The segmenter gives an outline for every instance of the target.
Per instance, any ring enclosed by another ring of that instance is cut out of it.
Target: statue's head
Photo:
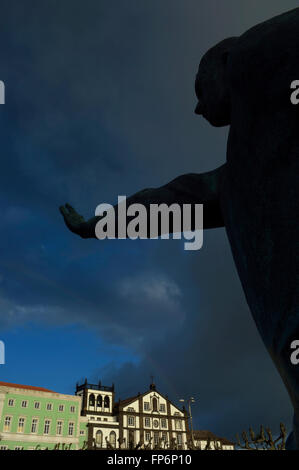
[[[238,39],[233,37],[222,41],[208,51],[203,57],[199,65],[198,72],[196,76],[195,89],[198,101],[195,111],[196,114],[200,114],[214,126],[225,126],[230,124],[230,96],[227,72],[227,63],[230,51]]]

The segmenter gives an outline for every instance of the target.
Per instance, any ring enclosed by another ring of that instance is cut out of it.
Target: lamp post
[[[185,402],[185,400],[188,404],[189,414],[190,420],[191,434],[192,444],[194,448],[194,439],[193,426],[192,419],[191,404],[194,403],[195,403],[195,401],[194,397],[190,397],[188,400],[182,399],[178,400],[181,402]]]

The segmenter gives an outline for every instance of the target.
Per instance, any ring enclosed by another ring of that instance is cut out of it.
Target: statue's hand
[[[78,235],[82,236],[84,231],[84,227],[86,223],[84,217],[78,214],[74,208],[70,205],[69,204],[65,204],[65,206],[60,206],[60,208],[59,209],[69,230]]]

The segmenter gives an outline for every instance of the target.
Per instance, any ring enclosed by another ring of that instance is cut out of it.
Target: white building
[[[178,408],[168,398],[157,391],[155,384],[151,384],[149,390],[142,394],[137,395],[127,399],[114,402],[114,386],[110,387],[88,384],[86,380],[82,385],[77,385],[76,395],[81,397],[82,401],[81,418],[81,432],[84,433],[84,425],[86,429],[87,443],[88,448],[95,447],[100,449],[109,447],[133,449],[137,446],[144,449],[169,448],[187,449],[188,431],[188,418],[186,410]]]
[[[201,450],[234,450],[235,444],[227,439],[222,437],[217,436],[210,431],[200,430],[195,430],[193,433],[194,441],[194,445],[196,449]]]

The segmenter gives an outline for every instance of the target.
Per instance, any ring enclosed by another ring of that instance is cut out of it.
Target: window
[[[69,422],[68,430],[68,434],[69,436],[73,436],[74,432],[74,422]]]
[[[144,409],[145,411],[149,411],[150,409],[149,402],[144,402]]]
[[[182,421],[180,420],[176,420],[175,423],[175,428],[178,429],[182,429]]]
[[[75,413],[75,406],[71,406],[70,409],[70,411],[71,413]]]
[[[80,436],[85,435],[85,431],[84,430],[80,430],[80,435],[82,435]]]
[[[161,426],[162,428],[166,428],[167,427],[167,423],[165,418],[162,418],[161,421]]]
[[[52,411],[53,407],[52,403],[48,403],[46,408],[48,412],[49,411]]]
[[[175,416],[180,416],[180,413],[179,412],[175,412],[174,415]]]
[[[135,412],[135,409],[132,407],[128,407],[128,412]]]
[[[102,447],[102,439],[103,435],[101,430],[98,430],[96,433],[96,443],[97,447]]]
[[[109,396],[105,396],[104,401],[104,406],[105,408],[109,408],[110,404],[110,401]]]
[[[178,445],[182,445],[182,435],[181,434],[177,434],[177,441]]]
[[[19,418],[18,427],[18,432],[24,432],[25,420],[25,418]]]
[[[64,405],[60,404],[58,410],[60,411],[58,412],[63,412],[64,410]]]
[[[27,408],[28,404],[28,401],[27,400],[23,400],[21,404],[22,409],[23,408]]]
[[[105,420],[107,423],[108,419],[109,418],[104,418],[104,422]]]
[[[165,412],[165,405],[166,404],[162,403],[160,405],[160,412]]]
[[[101,418],[99,417],[98,416],[97,421],[101,421]]]
[[[102,407],[102,397],[103,396],[99,395],[97,397],[97,407]]]
[[[38,424],[38,420],[37,418],[33,418],[32,420],[31,427],[31,433],[36,433],[37,431]]]
[[[134,426],[135,424],[135,418],[132,416],[128,416],[128,425],[130,426]]]
[[[36,409],[40,409],[40,402],[35,402],[34,405],[35,410]]]
[[[109,436],[109,440],[110,444],[114,447],[116,447],[116,433],[113,431],[111,431]]]
[[[7,416],[5,417],[4,426],[4,432],[9,432],[10,430],[12,420],[11,416]]]
[[[2,445],[1,447],[0,445],[0,450],[8,450],[8,446]]]
[[[154,434],[154,445],[158,445],[159,443],[159,434],[160,433],[156,432]]]
[[[44,427],[44,434],[49,434],[50,430],[50,420],[45,420]]]
[[[89,397],[89,405],[90,407],[94,407],[95,405],[95,398],[94,394],[91,394]]]
[[[145,440],[148,442],[150,439],[150,432],[146,432],[145,435]]]
[[[63,423],[63,421],[59,420],[58,422],[57,420],[56,433],[58,435],[62,435]]]
[[[158,406],[158,403],[157,398],[154,397],[152,401],[153,411],[155,411],[153,412],[158,411],[157,404]]]
[[[14,450],[23,450],[23,447],[20,446],[16,446]]]
[[[145,424],[145,426],[148,427],[150,427],[150,418],[145,418],[145,422],[144,420]]]
[[[13,407],[15,403],[15,400],[13,399],[9,399],[8,401],[8,405],[9,407]]]

